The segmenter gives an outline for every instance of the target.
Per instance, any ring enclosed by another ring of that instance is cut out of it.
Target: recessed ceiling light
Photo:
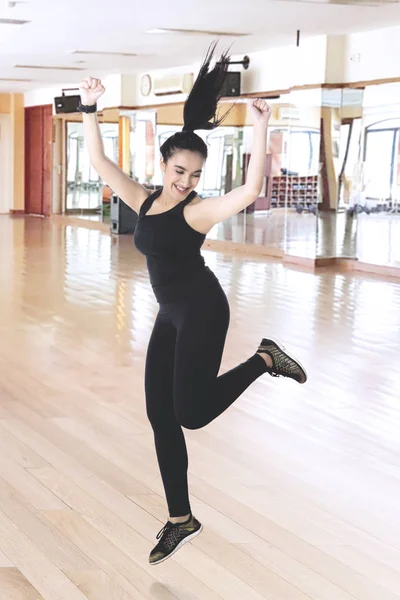
[[[32,21],[18,19],[4,18],[0,18],[0,25],[24,25],[29,23]]]
[[[330,4],[337,5],[355,6],[359,7],[368,8],[394,4],[398,4],[400,0],[276,0],[282,2],[288,2],[286,1],[301,3],[315,4],[330,5]]]
[[[97,51],[76,50],[75,50],[71,52],[72,54],[87,55],[96,55],[115,56],[136,57],[137,55],[136,53],[122,52]]]
[[[151,34],[167,34],[190,35],[202,35],[222,37],[244,37],[250,35],[247,33],[227,32],[223,32],[200,30],[179,29],[157,28],[153,28],[145,32]]]
[[[14,68],[21,69],[29,69],[50,70],[65,70],[80,71],[85,70],[84,68],[76,67],[54,66],[48,66],[28,65],[14,65]]]

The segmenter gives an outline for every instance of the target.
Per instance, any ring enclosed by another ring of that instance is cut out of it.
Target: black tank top
[[[200,251],[206,237],[205,235],[194,230],[187,222],[183,214],[184,207],[196,196],[196,192],[192,192],[187,198],[171,209],[162,213],[149,215],[146,214],[154,202],[162,193],[161,188],[148,197],[142,204],[134,234],[134,241],[137,249],[146,256],[148,270],[152,286],[162,286],[177,282],[205,268],[205,262]]]

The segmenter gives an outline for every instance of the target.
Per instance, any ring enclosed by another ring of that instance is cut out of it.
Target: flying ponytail
[[[217,108],[229,64],[229,58],[227,52],[223,53],[211,71],[210,66],[215,53],[217,42],[213,42],[209,48],[192,89],[185,103],[183,115],[184,125],[182,131],[175,134],[166,140],[160,149],[165,164],[176,151],[183,150],[189,150],[200,153],[203,157],[207,159],[207,147],[203,140],[194,131],[199,130],[211,130],[219,126],[228,114],[226,112],[221,118],[217,118]]]
[[[228,69],[229,63],[229,59],[227,53],[222,54],[219,61],[215,64],[214,68],[210,71],[210,64],[215,52],[217,41],[210,46],[192,89],[185,103],[184,110],[184,131],[194,131],[199,129],[208,130],[218,127],[224,118],[218,119],[216,115],[218,102],[221,97],[221,92]]]

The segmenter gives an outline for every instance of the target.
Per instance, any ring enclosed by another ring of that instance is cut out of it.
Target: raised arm
[[[254,202],[261,194],[265,173],[266,155],[266,146],[268,126],[271,110],[267,103],[262,98],[250,103],[250,108],[254,122],[252,151],[247,173],[245,184],[218,198],[207,198],[187,209],[187,216],[189,224],[199,231],[206,233],[216,224],[225,220],[240,212]]]
[[[140,207],[148,195],[147,190],[141,185],[133,180],[119,168],[119,166],[112,161],[105,155],[104,148],[99,125],[96,113],[83,114],[84,141],[88,151],[91,164],[98,174],[103,180],[121,199],[125,203],[138,213]],[[89,106],[96,104],[98,100],[105,90],[100,80],[89,77],[80,83],[81,104]]]

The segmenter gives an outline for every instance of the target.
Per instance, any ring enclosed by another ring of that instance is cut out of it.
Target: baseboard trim
[[[400,279],[400,268],[398,267],[386,265],[378,265],[370,263],[365,263],[358,261],[353,261],[354,263],[353,270],[364,273],[386,277]]]
[[[400,268],[398,267],[387,265],[379,265],[371,263],[367,263],[354,259],[348,259],[338,257],[340,258],[317,258],[315,261],[316,270],[328,269],[332,268],[336,271],[343,272],[358,272],[382,277],[400,279]]]
[[[287,266],[294,266],[299,267],[303,269],[310,270],[315,270],[316,265],[315,263],[315,259],[311,258],[293,255],[285,254],[283,258],[283,263]]]

